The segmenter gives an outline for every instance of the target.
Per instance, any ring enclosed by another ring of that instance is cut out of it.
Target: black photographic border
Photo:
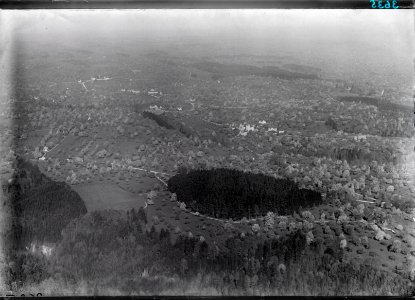
[[[247,9],[373,9],[370,0],[255,0],[227,0],[223,1],[219,0],[184,0],[180,1],[176,0],[101,0],[25,0],[21,1],[17,0],[0,0],[0,9],[151,9]],[[415,6],[415,0],[396,0],[400,9],[413,9]]]

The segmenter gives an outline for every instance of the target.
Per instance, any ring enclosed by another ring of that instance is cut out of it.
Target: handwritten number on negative
[[[396,9],[400,7],[398,6],[397,5],[397,1],[395,0],[391,1],[387,0],[386,0],[384,6],[383,4],[383,0],[370,0],[371,6],[372,8],[385,9],[389,9],[391,8]],[[392,1],[392,5],[391,4]]]
[[[42,293],[37,293],[36,296],[33,294],[28,294],[32,297],[42,297]],[[8,294],[7,296],[6,294],[6,298],[9,297],[16,297],[16,296],[12,294]],[[26,296],[25,294],[21,294],[20,297],[24,297]]]

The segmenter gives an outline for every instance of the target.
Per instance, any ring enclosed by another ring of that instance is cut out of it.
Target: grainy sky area
[[[161,10],[62,10],[4,11],[0,12],[0,33],[3,39],[14,38],[24,42],[27,48],[38,43],[54,45],[59,44],[74,47],[94,47],[94,41],[102,39],[120,45],[134,42],[144,47],[154,42],[167,42],[177,45],[196,44],[205,45],[200,49],[219,48],[227,55],[237,52],[264,53],[268,54],[280,51],[290,52],[301,51],[322,57],[335,54],[339,63],[348,66],[350,61],[358,57],[377,57],[374,65],[389,62],[411,70],[414,50],[414,18],[412,10],[248,10]]]
[[[247,38],[257,37],[266,39],[275,36],[286,36],[311,39],[344,40],[358,40],[380,42],[391,44],[392,41],[410,47],[413,42],[413,12],[409,10],[267,10],[98,10],[67,10],[37,11],[2,11],[3,16],[10,16],[3,21],[12,22],[16,29],[34,32],[39,36],[65,31],[69,33],[74,31],[81,35],[89,31],[102,32],[106,34],[123,31],[132,31],[142,35],[157,33],[171,36],[207,34],[225,36],[229,35]]]

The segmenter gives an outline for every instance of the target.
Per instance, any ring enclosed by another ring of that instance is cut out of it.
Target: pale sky
[[[337,52],[344,64],[348,64],[347,54],[352,52],[359,56],[378,54],[380,63],[384,60],[391,61],[398,58],[400,65],[412,66],[414,50],[414,15],[412,10],[312,10],[244,9],[203,10],[151,9],[149,10],[54,10],[0,11],[0,36],[4,39],[18,37],[29,46],[39,41],[53,44],[57,43],[85,47],[90,40],[102,37],[122,43],[126,41],[157,40],[167,40],[176,44],[197,43],[208,41],[212,44],[221,45],[225,42],[231,40],[241,49],[250,47],[255,51],[267,48],[267,52],[277,51],[289,43],[291,48],[320,53],[326,51],[330,53]]]
[[[245,36],[278,33],[285,30],[308,38],[340,39],[377,40],[384,42],[396,42],[413,48],[414,26],[414,20],[413,11],[409,10],[263,10],[259,9],[233,10],[229,9],[221,10],[161,10],[59,10],[5,11],[1,12],[2,16],[10,14],[15,27],[21,29],[39,30],[38,35],[44,29],[60,31],[81,31],[96,30],[103,31],[108,34],[112,31],[124,31],[128,29],[144,34],[154,32],[167,32],[171,34],[188,34],[193,35],[201,32],[209,34],[230,34],[238,36]]]

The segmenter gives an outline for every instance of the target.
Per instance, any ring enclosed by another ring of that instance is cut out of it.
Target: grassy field
[[[90,183],[71,186],[81,197],[84,201],[88,211],[111,209],[120,210],[129,210],[133,208],[137,209],[145,205],[145,199],[146,195],[136,195],[124,190],[114,183],[108,182],[104,182],[100,183]]]

